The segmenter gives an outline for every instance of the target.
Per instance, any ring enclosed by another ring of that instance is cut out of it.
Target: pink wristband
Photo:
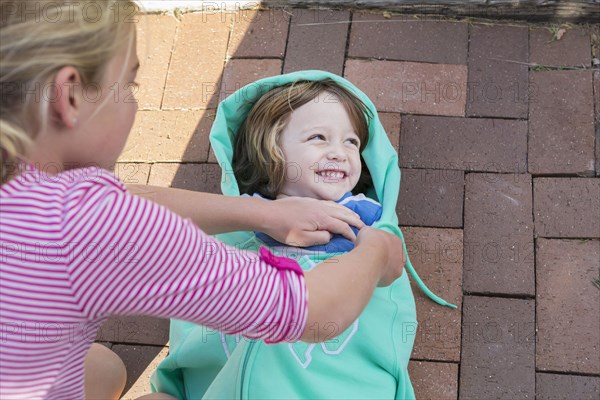
[[[276,256],[272,253],[265,247],[261,246],[259,250],[259,254],[261,259],[271,265],[280,270],[290,270],[301,276],[305,274],[304,273],[300,266],[296,261],[289,258]]]

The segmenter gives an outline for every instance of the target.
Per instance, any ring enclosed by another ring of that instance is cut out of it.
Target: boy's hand
[[[406,257],[403,248],[403,242],[399,237],[383,230],[369,227],[366,227],[360,230],[356,243],[356,247],[363,246],[371,246],[373,251],[383,255],[384,264],[382,266],[381,278],[377,286],[387,286],[391,284],[402,275],[404,266],[406,262]]]
[[[269,202],[269,209],[268,218],[262,231],[280,242],[294,246],[303,247],[327,243],[331,240],[332,234],[339,234],[355,242],[356,236],[349,225],[356,226],[359,230],[365,226],[358,215],[348,208],[334,202],[298,197],[288,197]]]

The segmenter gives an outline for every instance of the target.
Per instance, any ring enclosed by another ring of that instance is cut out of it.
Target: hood
[[[241,125],[256,101],[263,95],[275,87],[302,80],[315,81],[330,78],[356,95],[374,115],[369,124],[369,141],[361,154],[371,175],[373,187],[364,194],[382,204],[382,217],[373,226],[387,231],[404,239],[398,224],[396,205],[399,196],[400,180],[400,171],[397,152],[392,145],[378,117],[377,111],[371,100],[360,90],[347,80],[339,76],[325,71],[309,70],[275,76],[259,80],[243,87],[220,103],[210,135],[211,146],[222,170],[221,190],[224,195],[239,196],[240,192],[233,172],[232,161],[235,137]],[[416,282],[427,295],[440,304],[452,306],[429,291],[417,275],[407,257],[407,268]],[[251,236],[252,232],[237,232],[218,236],[227,243],[240,243]],[[403,251],[407,254],[406,244]]]
[[[266,78],[249,84],[231,95],[220,104],[210,135],[211,146],[222,169],[222,176],[221,187],[223,195],[236,196],[241,194],[233,173],[232,160],[235,137],[239,129],[255,102],[264,94],[275,87],[301,80],[315,81],[330,78],[346,88],[362,100],[373,114],[369,127],[369,139],[367,145],[361,154],[372,177],[373,188],[364,194],[382,204],[383,210],[381,221],[387,223],[380,226],[392,233],[399,235],[398,222],[395,208],[399,193],[400,175],[397,153],[390,142],[379,119],[374,105],[365,94],[345,79],[334,74],[322,71],[302,71]]]

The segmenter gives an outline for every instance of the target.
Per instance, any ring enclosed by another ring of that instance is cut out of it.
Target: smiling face
[[[277,197],[297,196],[336,201],[356,186],[361,174],[360,139],[344,106],[336,96],[327,92],[320,92],[316,98],[293,111],[285,127],[278,138],[278,143],[284,157],[286,169],[284,183]]]
[[[372,113],[354,92],[336,81],[327,78],[319,81],[296,81],[273,88],[256,100],[241,126],[235,139],[232,161],[233,171],[241,193],[258,194],[270,199],[287,196],[303,196],[317,199],[338,200],[346,193],[353,190],[363,192],[373,185],[367,168],[361,168],[360,152],[367,146],[369,135],[369,123]]]

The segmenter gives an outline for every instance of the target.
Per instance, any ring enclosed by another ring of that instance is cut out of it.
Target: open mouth
[[[345,179],[347,177],[347,173],[343,171],[337,170],[325,170],[321,171],[317,171],[316,174],[321,177],[322,177],[327,181],[337,181]]]

